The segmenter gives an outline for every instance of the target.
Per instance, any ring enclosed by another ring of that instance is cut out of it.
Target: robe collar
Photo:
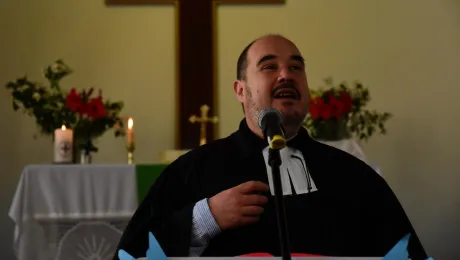
[[[250,130],[248,126],[245,118],[240,122],[239,129],[236,133],[239,142],[242,148],[242,154],[245,158],[254,154],[261,154],[263,150],[268,146],[268,141],[265,137],[264,139],[260,137]],[[301,151],[305,154],[309,151],[311,151],[311,145],[315,142],[309,135],[307,130],[303,127],[301,127],[298,132],[296,136],[292,138],[287,141],[287,146]]]

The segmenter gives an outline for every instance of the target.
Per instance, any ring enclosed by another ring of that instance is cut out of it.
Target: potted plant
[[[382,134],[386,133],[385,123],[392,115],[386,112],[382,113],[372,110],[366,109],[366,107],[371,100],[369,90],[360,83],[356,82],[353,87],[349,87],[346,82],[334,85],[332,78],[326,78],[325,81],[326,86],[316,90],[310,89],[310,103],[309,112],[304,122],[304,126],[309,132],[314,139],[331,144],[346,140],[354,141],[355,139],[366,142],[375,133]]]
[[[123,121],[120,115],[123,105],[122,101],[112,102],[103,98],[101,89],[96,96],[93,88],[85,89],[78,91],[74,88],[68,90],[62,89],[60,84],[61,80],[72,73],[72,70],[60,59],[55,62],[44,69],[44,76],[48,82],[47,85],[31,80],[26,76],[21,77],[13,81],[7,82],[6,87],[11,93],[12,97],[12,106],[15,111],[21,111],[30,116],[34,117],[40,134],[48,136],[53,136],[55,129],[60,128],[64,126],[73,130],[74,136],[74,156],[84,150],[86,153],[97,152],[98,148],[94,145],[93,140],[101,136],[107,131],[113,128],[116,137],[124,135]]]

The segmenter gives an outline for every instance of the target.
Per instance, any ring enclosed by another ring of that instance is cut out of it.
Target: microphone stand
[[[280,238],[280,244],[282,256],[282,260],[291,260],[288,231],[285,208],[284,203],[284,198],[282,188],[280,172],[280,166],[282,162],[280,155],[280,148],[273,148],[269,147],[268,162],[271,167],[272,171],[273,180],[275,196],[275,204],[277,217],[279,238]]]

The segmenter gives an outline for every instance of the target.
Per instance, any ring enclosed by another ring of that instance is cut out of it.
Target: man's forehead
[[[301,56],[301,54],[297,47],[291,42],[284,38],[278,37],[274,37],[268,38],[266,38],[257,40],[251,47],[248,51],[248,61],[251,63],[257,62],[264,57],[269,56],[274,56],[275,58],[288,59],[294,56]]]

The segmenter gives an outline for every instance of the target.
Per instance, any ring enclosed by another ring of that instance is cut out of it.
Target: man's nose
[[[291,80],[293,78],[292,74],[293,75],[292,71],[290,70],[288,66],[282,66],[279,71],[278,80],[279,82]]]

